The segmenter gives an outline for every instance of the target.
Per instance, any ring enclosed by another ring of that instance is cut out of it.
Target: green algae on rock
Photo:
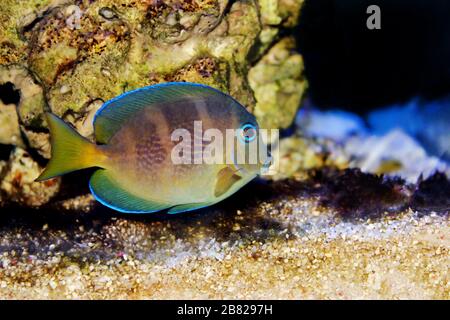
[[[307,85],[306,81],[303,77],[303,60],[300,54],[293,52],[295,45],[294,38],[284,38],[274,45],[269,51],[249,72],[249,79],[250,85],[255,94],[256,104],[254,113],[260,122],[262,127],[271,128],[278,127],[285,128],[289,126],[296,113],[302,97],[306,89]]]
[[[22,63],[26,60],[28,43],[23,39],[22,32],[27,25],[31,24],[48,9],[64,2],[64,0],[31,0],[25,1],[5,0],[0,2],[0,65],[3,65],[17,63]]]

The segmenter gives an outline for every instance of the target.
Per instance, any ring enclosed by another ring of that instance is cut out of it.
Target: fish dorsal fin
[[[234,184],[242,179],[241,175],[236,174],[235,170],[234,170],[227,166],[219,171],[214,192],[214,196],[218,198],[225,194]]]
[[[101,169],[95,171],[90,180],[89,186],[93,195],[99,202],[108,207],[121,212],[130,213],[150,213],[163,210],[173,206],[172,204],[160,203],[144,199],[133,194],[122,187],[109,175],[107,170]]]
[[[107,143],[110,139],[121,127],[123,123],[137,112],[149,107],[164,103],[169,103],[182,100],[188,98],[203,98],[214,95],[228,96],[218,90],[205,85],[193,83],[181,82],[169,82],[141,88],[127,92],[106,102],[97,112],[94,119],[94,129],[96,141],[100,143]]]

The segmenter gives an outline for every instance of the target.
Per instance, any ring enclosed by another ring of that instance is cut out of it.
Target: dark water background
[[[421,97],[427,100],[434,100],[450,94],[450,1],[446,0],[307,0],[301,16],[301,22],[297,32],[299,46],[305,60],[306,75],[310,85],[309,96],[315,105],[322,108],[338,107],[362,113],[371,109],[393,104],[406,102],[413,97]],[[366,26],[366,21],[369,15],[365,11],[369,5],[378,5],[381,10],[381,30],[369,30]]]
[[[342,109],[358,113],[366,123],[370,131],[380,135],[397,128],[415,138],[432,155],[450,161],[450,11],[450,1],[440,0],[306,0],[296,34],[300,51],[304,58],[306,76],[309,82],[309,89],[303,109],[316,108],[323,110],[330,110]],[[381,12],[381,30],[371,30],[367,28],[367,8],[371,5],[379,5]]]

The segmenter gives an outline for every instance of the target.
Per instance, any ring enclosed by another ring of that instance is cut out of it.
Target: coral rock
[[[14,202],[26,206],[40,206],[48,202],[48,200],[58,192],[60,185],[60,179],[57,178],[42,182],[34,182],[34,181],[40,173],[42,169],[30,156],[27,152],[22,149],[17,147],[11,156],[9,163],[10,165],[3,168],[0,178],[0,205],[2,200],[10,202]]]

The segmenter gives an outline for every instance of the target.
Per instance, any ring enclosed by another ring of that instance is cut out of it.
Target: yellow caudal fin
[[[98,147],[80,135],[61,119],[50,113],[46,114],[47,122],[50,129],[51,139],[51,158],[46,168],[35,181],[42,181],[77,170],[91,167],[98,166],[104,157]]]

